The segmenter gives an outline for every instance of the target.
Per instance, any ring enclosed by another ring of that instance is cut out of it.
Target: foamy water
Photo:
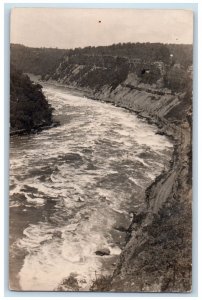
[[[134,211],[143,204],[144,190],[163,169],[168,167],[168,163],[172,150],[172,146],[166,137],[155,134],[156,128],[123,109],[70,94],[64,89],[52,86],[45,86],[44,91],[52,106],[56,109],[54,113],[61,122],[61,126],[34,135],[11,138],[10,165],[10,201],[11,211],[15,211],[11,226],[13,264],[15,264],[15,252],[26,251],[18,276],[21,289],[26,290],[55,290],[63,279],[74,273],[81,290],[88,290],[96,274],[107,274],[112,268],[106,268],[106,263],[111,264],[119,255],[124,243],[124,236],[116,230],[117,224],[127,226],[130,222],[130,211]],[[102,248],[107,248],[111,251],[109,256],[97,256],[94,252]],[[15,233],[15,226],[19,226],[19,233]],[[19,223],[17,217],[20,213],[22,218]],[[26,221],[23,222],[23,215]]]

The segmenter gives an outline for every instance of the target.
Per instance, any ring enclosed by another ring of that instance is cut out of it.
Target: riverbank
[[[64,278],[77,273],[77,279],[81,290],[89,290],[89,281],[95,280],[95,271],[97,278],[101,274],[107,274],[108,268],[114,268],[112,258],[117,259],[125,244],[126,231],[130,224],[132,215],[130,211],[136,206],[142,205],[144,197],[144,187],[149,186],[156,175],[160,174],[164,166],[168,168],[172,147],[167,138],[156,135],[157,128],[146,123],[123,109],[81,97],[75,96],[60,88],[56,88],[51,85],[46,87],[43,91],[50,103],[55,109],[55,115],[61,122],[61,126],[45,131],[41,134],[19,137],[15,136],[11,140],[10,156],[11,168],[11,193],[10,204],[13,209],[27,216],[29,207],[39,209],[40,221],[30,218],[32,224],[23,226],[25,218],[21,217],[22,223],[14,219],[13,223],[23,235],[15,246],[28,251],[19,274],[21,290],[54,290]],[[107,254],[110,250],[110,255],[98,256],[97,253],[106,248]],[[15,257],[16,251],[12,253]]]
[[[17,134],[19,135],[29,133],[35,133],[54,125],[52,114],[53,109],[51,108],[41,90],[42,86],[38,84],[33,83],[28,76],[24,74],[13,65],[11,65],[10,84],[10,134],[13,135]]]
[[[110,93],[110,88],[104,86],[101,91],[96,92],[86,88],[82,89],[75,86],[76,91],[96,100],[109,102],[116,106],[123,107],[138,114],[139,117],[146,118],[149,122],[158,126],[160,134],[164,134],[170,137],[174,144],[174,151],[171,159],[169,171],[161,173],[145,191],[145,206],[138,211],[134,211],[134,218],[128,230],[128,241],[125,248],[121,254],[112,278],[108,278],[107,290],[116,291],[137,291],[158,292],[162,291],[167,292],[180,292],[191,291],[191,274],[192,258],[191,254],[192,244],[192,215],[191,211],[192,205],[191,144],[192,128],[191,123],[190,100],[186,94],[173,95],[155,96],[145,91],[139,91],[126,87],[119,87]],[[97,290],[103,290],[103,287],[98,285]]]
[[[138,118],[143,119],[144,119],[150,124],[156,125],[159,129],[157,133],[158,134],[167,136],[171,141],[173,144],[177,143],[178,139],[178,137],[173,132],[177,130],[175,128],[172,124],[168,124],[165,119],[164,121],[162,118],[158,118],[158,116],[148,114],[146,111],[138,109],[137,107],[133,107],[130,103],[116,101],[116,99],[110,96],[110,92],[107,99],[106,95],[103,95],[101,92],[99,95],[92,90],[88,88],[83,88],[76,86],[69,85],[59,82],[55,80],[42,81],[39,76],[31,75],[33,74],[28,74],[31,80],[41,83],[45,86],[46,84],[50,84],[68,91],[73,95],[91,99],[97,101],[108,103],[109,103],[114,106],[118,107],[123,108],[128,111],[135,114]],[[169,95],[171,95],[170,92]]]
[[[192,216],[191,209],[192,205],[191,186],[192,177],[191,172],[191,122],[189,115],[178,122],[176,117],[168,119],[164,117],[172,110],[178,109],[178,101],[172,99],[173,104],[167,112],[164,106],[156,111],[151,109],[150,104],[142,108],[137,107],[139,116],[146,117],[151,123],[155,123],[160,128],[160,132],[168,136],[173,140],[174,146],[174,150],[169,171],[163,173],[155,179],[151,186],[146,189],[145,196],[145,208],[135,213],[135,217],[129,229],[130,238],[120,257],[119,262],[112,278],[111,285],[111,290],[116,291],[141,291],[158,292],[162,291],[167,292],[178,292],[191,291],[192,241]],[[127,104],[127,93],[120,102],[119,105],[129,106],[131,109],[130,100]],[[184,109],[187,108],[185,102]],[[179,113],[183,114],[183,110]]]
[[[191,157],[191,138],[192,132],[191,121],[190,101],[189,97],[186,93],[176,94],[155,95],[145,90],[132,89],[126,85],[118,86],[115,90],[111,91],[110,87],[105,86],[99,92],[86,88],[66,85],[52,80],[50,83],[67,89],[73,91],[75,95],[86,97],[103,102],[108,102],[118,107],[122,107],[137,114],[141,118],[145,118],[149,123],[154,124],[159,128],[158,133],[168,136],[171,139],[174,146],[174,151],[170,163],[170,169],[166,172],[162,172],[145,191],[145,206],[137,211],[134,208],[134,217],[132,222],[128,229],[127,240],[127,244],[121,255],[111,280],[108,278],[107,288],[114,291],[174,291],[178,292],[191,291],[191,255],[192,233],[192,216],[191,212],[192,202],[191,187],[192,181],[191,168],[192,170]],[[98,284],[97,290],[102,289]]]
[[[46,125],[42,124],[42,125],[35,126],[31,129],[30,130],[24,129],[14,130],[10,130],[10,136],[19,135],[35,134],[41,132],[41,131],[50,129],[56,127],[60,125],[59,121],[55,121],[50,124]]]
[[[112,282],[112,290],[118,291],[122,291],[122,284],[125,291],[131,291],[174,292],[178,292],[191,291],[191,281],[192,257],[191,253],[192,245],[192,216],[191,209],[192,205],[191,194],[191,178],[189,157],[190,149],[190,144],[184,143],[187,133],[182,132],[181,145],[175,147],[173,158],[173,162],[169,171],[160,175],[146,191],[145,196],[145,209],[137,213],[129,230],[130,239],[120,257]]]

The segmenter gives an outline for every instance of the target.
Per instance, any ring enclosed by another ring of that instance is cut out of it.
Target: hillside
[[[80,49],[69,50],[63,57],[55,70],[46,74],[41,74],[43,80],[55,80],[63,84],[82,88],[83,89],[88,89],[99,92],[105,88],[110,89],[111,92],[120,86],[126,86],[132,89],[141,90],[141,89],[156,92],[156,94],[161,95],[168,93],[172,94],[182,92],[186,86],[190,84],[190,77],[192,74],[192,47],[189,45],[175,45],[153,44],[149,43],[141,44],[140,43],[134,44],[128,43],[102,47],[88,47]]]
[[[112,89],[120,83],[124,81],[130,72],[136,74],[137,78],[140,82],[151,84],[157,84],[160,88],[163,86],[170,88],[173,83],[173,75],[177,77],[182,89],[185,85],[187,69],[192,65],[192,45],[182,45],[151,43],[122,43],[109,46],[90,47],[70,49],[44,48],[32,48],[17,44],[11,44],[11,63],[24,72],[42,76],[42,79],[51,79],[63,81],[70,83],[76,81],[79,86],[89,86],[93,88],[98,88],[106,83],[111,83]],[[175,81],[176,87],[179,82]]]
[[[26,47],[22,45],[18,44],[11,44],[10,49],[11,53],[10,58],[11,56],[11,64],[15,66],[18,69],[25,73],[31,73],[36,75],[40,75],[49,73],[53,71],[57,66],[59,62],[62,57],[67,51],[62,49],[52,48],[36,48]]]
[[[21,72],[11,65],[10,82],[10,130],[11,134],[18,132],[29,132],[52,124],[52,109],[45,98],[42,92],[42,87],[38,84],[34,84],[30,81],[29,77]]]

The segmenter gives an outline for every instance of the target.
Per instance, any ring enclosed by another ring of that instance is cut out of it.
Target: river
[[[125,243],[125,232],[131,221],[131,211],[135,212],[144,202],[144,193],[145,189],[163,169],[167,170],[172,152],[172,145],[166,137],[156,134],[157,128],[124,109],[112,106],[111,104],[98,102],[70,92],[64,88],[51,85],[45,85],[43,90],[49,101],[55,109],[54,114],[61,125],[36,134],[21,136],[12,136],[10,142],[10,288],[18,290],[47,291],[56,290],[63,279],[71,276],[76,279],[80,290],[88,290],[93,281],[97,276],[110,274]],[[99,256],[95,252],[103,248],[110,251],[110,255]]]

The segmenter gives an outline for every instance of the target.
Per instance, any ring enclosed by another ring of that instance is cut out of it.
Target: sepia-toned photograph
[[[12,8],[10,16],[10,141],[9,174],[9,289],[14,291],[101,292],[174,292],[183,293],[192,291],[192,107],[193,73],[193,10],[113,8]]]

